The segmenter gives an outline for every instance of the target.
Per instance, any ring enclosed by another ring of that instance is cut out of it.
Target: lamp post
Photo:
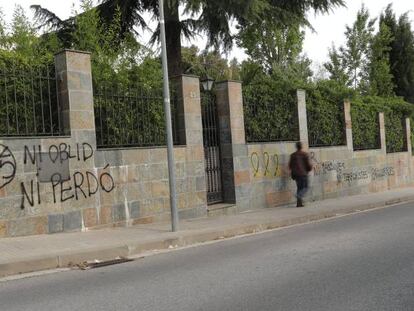
[[[202,85],[204,91],[211,91],[214,83],[214,79],[212,78],[207,74],[206,75],[201,81],[200,81]]]
[[[177,206],[176,189],[175,166],[173,144],[172,126],[171,115],[170,99],[169,82],[167,62],[166,40],[165,35],[165,28],[164,11],[163,0],[159,0],[159,18],[160,26],[161,46],[161,50],[163,73],[163,91],[164,103],[165,119],[167,135],[167,147],[168,163],[169,179],[170,199],[171,215],[172,231],[174,232],[178,230],[178,215]]]

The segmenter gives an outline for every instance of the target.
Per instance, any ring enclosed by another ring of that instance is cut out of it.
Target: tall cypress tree
[[[391,72],[393,76],[395,84],[395,91],[396,95],[401,96],[408,102],[414,103],[414,36],[409,18],[407,13],[404,14],[397,19],[391,5],[389,5],[381,16],[380,21],[384,23],[389,29],[393,38],[389,43],[390,49],[389,57],[390,57]]]
[[[394,90],[395,86],[393,80],[393,76],[391,72],[390,59],[390,53],[391,49],[390,44],[393,39],[390,29],[384,22],[380,22],[379,29],[373,38],[371,43],[370,60],[369,68],[370,94],[387,97],[395,95]]]

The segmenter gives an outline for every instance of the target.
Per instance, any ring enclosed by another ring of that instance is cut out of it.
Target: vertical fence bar
[[[26,94],[26,83],[25,78],[23,74],[21,74],[21,79],[23,83],[22,82],[23,94],[24,111],[25,123],[25,133],[27,134],[29,132],[28,129],[28,118],[27,111]]]
[[[111,109],[111,118],[112,118],[111,122],[113,125],[112,133],[112,137],[110,141],[110,145],[116,145],[117,136],[116,133],[116,127],[115,110],[113,106],[113,105],[117,99],[115,94],[117,94],[119,87],[117,84],[116,87],[117,92],[115,92],[112,94]]]
[[[7,130],[7,134],[10,135],[10,129],[9,112],[8,96],[7,79],[6,70],[3,71],[4,75],[4,80],[5,92],[6,110],[6,118]]]
[[[51,97],[50,80],[49,68],[47,65],[46,68],[47,74],[46,74],[48,93],[48,103],[49,107],[50,127],[50,132],[53,136],[54,133],[53,124],[53,117],[51,101]]]
[[[128,131],[127,144],[129,145],[133,144],[133,136],[134,130],[133,126],[134,122],[133,121],[134,109],[135,111],[134,106],[136,98],[134,98],[131,89],[130,85],[129,88],[129,112],[130,110],[129,117],[130,118],[129,121]]]
[[[104,94],[105,116],[106,132],[105,146],[109,144],[110,131],[109,124],[109,108],[107,100],[108,97],[106,91]],[[113,95],[113,86],[111,86],[112,92]]]
[[[15,110],[15,114],[16,130],[16,134],[19,134],[19,126],[18,113],[17,98],[17,94],[16,77],[16,69],[14,65],[13,66],[13,78],[14,94],[14,98],[15,104],[14,102]]]
[[[58,83],[57,78],[56,67],[54,73],[55,86],[55,90],[57,109],[57,113],[58,131],[59,135],[62,134],[61,121],[61,113],[60,100],[58,92]]]
[[[44,135],[46,131],[45,128],[45,118],[43,102],[43,88],[41,72],[41,68],[39,66],[39,80],[40,98],[41,113],[42,127],[42,132]]]
[[[104,131],[103,124],[103,115],[102,110],[104,102],[104,96],[101,96],[105,94],[105,88],[103,94],[102,91],[98,91],[99,95],[98,106],[99,104],[99,115],[100,119],[99,122],[100,126],[98,135],[96,136],[100,138],[98,145],[102,145],[103,143],[103,129]]]
[[[139,99],[138,92],[139,92],[138,87],[135,91],[136,97],[136,107],[134,113],[134,117],[136,121],[137,122],[133,122],[138,125],[137,129],[136,138],[136,142],[138,145],[142,144],[141,136],[143,131],[142,130],[143,126],[142,122],[138,122],[140,121],[138,117],[138,115],[142,115],[141,104],[140,97]]]
[[[148,133],[150,134],[148,136],[144,135],[144,144],[145,146],[149,145],[149,141],[145,138],[149,137],[153,137],[154,135],[154,131],[152,130],[150,131],[149,129],[151,129],[153,128],[149,126],[149,123],[148,116],[145,120],[145,129],[148,129]],[[146,109],[145,114],[147,116],[149,115],[150,111],[150,102],[148,99],[148,97],[143,97],[144,99]]]
[[[34,78],[33,67],[31,67],[30,70],[31,89],[32,97],[32,105],[33,121],[33,125],[34,133],[36,136],[37,132],[37,120],[35,102],[34,82]]]

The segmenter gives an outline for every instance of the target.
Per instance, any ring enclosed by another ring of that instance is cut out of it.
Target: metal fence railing
[[[243,89],[243,101],[246,141],[250,143],[266,142],[295,141],[299,140],[299,128],[296,92],[292,90],[292,92],[282,92],[274,94],[274,88],[268,88],[263,85],[249,85]]]
[[[343,103],[335,99],[331,99],[310,91],[307,94],[307,117],[308,131],[309,147],[346,146],[346,131],[344,110]]]
[[[54,66],[31,67],[20,65],[9,68],[0,68],[0,136],[57,136],[62,134],[60,115],[60,110],[55,71]]]
[[[364,150],[381,149],[380,127],[379,120],[379,114],[376,110],[370,109],[369,105],[362,105],[352,104],[351,107],[352,129],[353,139],[353,149],[358,151],[359,150]]]
[[[385,112],[385,127],[386,143],[386,147],[387,153],[391,153],[406,152],[407,150],[407,139],[405,123],[405,115],[401,113]]]
[[[160,146],[166,145],[166,136],[162,89],[144,89],[139,87],[124,89],[121,87],[116,87],[94,86],[94,104],[97,148],[143,147]],[[176,127],[177,119],[175,94],[171,95],[171,107],[173,130],[174,143],[178,145],[178,137]]]

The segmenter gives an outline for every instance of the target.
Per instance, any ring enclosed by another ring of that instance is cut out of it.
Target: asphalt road
[[[152,256],[128,263],[85,271],[72,271],[0,283],[0,311],[27,310],[120,310],[178,310],[182,311],[209,310],[287,310],[324,310],[328,311],[345,310],[394,310],[414,311],[414,203],[399,206],[270,232]]]

